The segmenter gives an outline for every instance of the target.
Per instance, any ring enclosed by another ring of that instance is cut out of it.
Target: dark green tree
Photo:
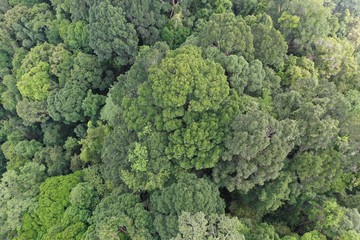
[[[295,121],[289,120],[278,121],[267,113],[262,112],[258,110],[254,110],[244,114],[239,114],[235,119],[231,126],[232,130],[230,134],[225,140],[225,144],[226,150],[221,158],[223,158],[213,170],[213,177],[216,182],[232,191],[236,189],[246,192],[257,185],[263,185],[265,182],[278,177],[284,165],[284,161],[288,153],[293,149],[298,133],[297,125]]]
[[[112,0],[115,6],[120,7],[124,10],[125,15],[126,19],[129,23],[133,24],[138,36],[140,42],[145,45],[151,45],[160,39],[160,31],[167,22],[167,15],[170,11],[170,5],[168,1],[146,0]]]
[[[37,163],[29,162],[19,169],[21,171],[9,170],[3,174],[0,184],[1,191],[0,198],[0,236],[4,239],[13,239],[20,228],[22,224],[22,215],[26,212],[33,211],[37,204],[37,196],[40,192],[39,187],[41,183],[45,180],[45,167],[42,165]]]
[[[125,13],[121,7],[114,7],[107,1],[106,1],[92,6],[89,11],[89,44],[101,61],[112,60],[116,66],[125,66],[133,63],[135,57],[137,52],[138,40],[134,25],[126,22]]]
[[[221,14],[215,14],[210,17],[209,21],[201,30],[198,37],[199,45],[203,47],[209,47],[209,46],[218,48],[222,52],[228,55],[232,54],[242,56],[248,60],[252,60],[254,51],[253,38],[251,31],[251,29],[241,17],[236,17],[231,13],[225,13]]]
[[[216,187],[212,182],[203,178],[198,178],[193,175],[185,174],[175,183],[153,193],[150,198],[150,208],[154,215],[154,226],[162,239],[169,239],[176,236],[178,228],[178,219],[182,212],[187,212],[191,214],[196,214],[197,212],[201,212],[207,215],[214,213],[220,214],[224,213],[224,201],[220,198],[218,189]]]
[[[73,82],[75,81],[70,81],[65,84],[64,88],[57,90],[52,91],[49,96],[47,100],[48,109],[49,115],[53,120],[58,121],[73,122],[84,121],[84,113],[82,107],[82,103],[86,97],[86,87],[83,83]]]
[[[241,240],[245,240],[244,233],[248,230],[244,224],[236,218],[231,218],[225,215],[221,214],[216,214],[206,215],[202,212],[191,214],[187,212],[182,212],[179,218],[179,232],[175,238],[171,240],[196,239],[202,240],[209,239],[218,239]]]
[[[91,225],[85,234],[84,239],[127,239],[128,236],[135,240],[148,239],[157,239],[152,236],[153,230],[151,225],[153,219],[149,212],[144,209],[144,205],[142,204],[139,196],[135,194],[125,193],[120,189],[115,189],[111,194],[103,199],[97,206],[90,221]]]
[[[287,44],[282,34],[277,30],[273,26],[272,20],[270,16],[266,15],[260,15],[255,23],[250,24],[251,28],[251,32],[254,38],[254,49],[257,49],[254,52],[254,57],[259,60],[264,64],[278,69],[282,67],[284,63],[284,58],[287,52]]]

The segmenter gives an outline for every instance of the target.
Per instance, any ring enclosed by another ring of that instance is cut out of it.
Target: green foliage
[[[123,126],[120,125],[111,131],[109,135],[105,138],[101,155],[101,159],[104,164],[101,165],[102,171],[102,175],[107,182],[108,185],[112,186],[117,185],[121,183],[120,173],[121,169],[124,169],[129,150],[129,147],[132,142],[136,140],[136,136],[135,136]]]
[[[290,198],[291,189],[290,184],[293,180],[289,174],[281,173],[279,177],[274,180],[270,181],[262,187],[258,186],[249,191],[246,195],[241,195],[243,202],[240,204],[244,204],[246,206],[240,205],[238,212],[238,215],[246,215],[246,211],[242,211],[242,208],[246,209],[251,212],[252,216],[247,216],[252,218],[260,216],[261,217],[267,213],[273,212],[285,204]]]
[[[256,110],[245,114],[239,114],[235,119],[231,126],[232,130],[230,134],[225,141],[226,150],[223,155],[223,160],[213,169],[213,177],[216,182],[232,191],[235,189],[241,190],[246,192],[257,185],[263,185],[266,181],[277,178],[284,164],[285,158],[294,146],[295,140],[298,135],[298,131],[296,122],[289,120],[278,121],[267,113]]]
[[[15,77],[11,75],[5,75],[2,84],[7,87],[5,91],[1,93],[1,103],[6,110],[11,111],[15,111],[17,103],[21,99],[21,95],[16,86],[16,83],[17,81]]]
[[[26,6],[34,6],[32,5],[42,2],[39,0],[24,0],[26,1],[22,0],[9,0],[8,2],[11,6],[15,6],[20,4]]]
[[[120,7],[115,7],[106,1],[92,6],[89,11],[89,45],[97,55],[100,61],[109,60],[114,56],[114,64],[117,66],[124,66],[133,63],[137,50],[138,38],[137,38],[135,29],[133,24],[126,22],[124,10]]]
[[[360,157],[360,30],[360,0],[61,0],[0,0],[0,238],[19,240],[38,239],[47,240],[98,240],[102,239],[135,240],[186,239],[287,240],[316,239],[351,240],[360,239]]]
[[[350,240],[360,238],[360,233],[355,231],[356,230],[351,230],[346,232],[345,232],[334,238],[336,240]]]
[[[166,153],[169,159],[173,159],[179,162],[180,166],[184,168],[190,168],[194,167],[198,169],[212,167],[218,160],[220,156],[221,150],[219,146],[221,139],[222,126],[218,119],[212,114],[206,112],[219,111],[222,102],[226,100],[229,93],[229,89],[224,72],[220,65],[209,60],[205,60],[200,56],[201,52],[198,48],[185,46],[173,52],[169,52],[166,58],[158,65],[150,69],[149,76],[149,81],[139,86],[138,93],[138,97],[133,100],[125,98],[123,104],[125,110],[124,117],[129,127],[140,132],[145,126],[154,121],[156,129],[167,132],[169,144],[166,149]]]
[[[314,221],[316,230],[325,233],[329,237],[334,237],[340,230],[340,225],[344,218],[345,213],[343,208],[338,205],[335,200],[331,199],[318,202],[311,202],[311,206],[309,210],[308,216],[310,221]]]
[[[153,131],[150,127],[145,127],[143,131],[138,134],[138,141],[131,144],[128,150],[128,155],[126,159],[125,165],[120,171],[120,176],[123,181],[130,189],[137,190],[145,189],[146,190],[153,190],[158,188],[162,188],[165,183],[169,178],[171,171],[170,161],[162,154],[165,152],[166,140],[166,135],[162,133]]]
[[[30,214],[29,218],[23,219],[26,221],[35,221],[36,227],[32,229],[28,229],[24,228],[22,235],[26,236],[32,232],[36,238],[45,239],[50,239],[55,236],[58,239],[66,239],[70,236],[74,239],[80,239],[86,230],[86,224],[91,212],[89,211],[92,207],[95,195],[91,185],[84,183],[80,183],[81,172],[74,173],[64,176],[60,176],[47,178],[45,182],[40,187],[40,191],[37,208]],[[24,226],[30,223],[26,222],[25,221]]]
[[[305,152],[297,155],[292,160],[288,162],[289,166],[287,167],[289,171],[294,172],[296,177],[297,181],[293,183],[296,186],[292,186],[298,191],[303,194],[307,194],[311,195],[315,193],[322,194],[326,192],[331,190],[341,192],[344,188],[344,184],[342,181],[342,171],[340,166],[341,162],[341,156],[339,152],[332,150],[326,150],[328,151],[312,152]]]
[[[34,162],[38,162],[44,164],[46,167],[47,173],[49,176],[53,176],[65,174],[69,172],[69,163],[70,165],[69,159],[64,154],[63,148],[59,146],[57,147],[46,147],[36,153],[34,158],[33,160]]]
[[[100,162],[101,160],[101,152],[104,142],[104,140],[109,133],[110,133],[110,129],[108,126],[104,125],[100,125],[96,127],[91,126],[91,122],[90,121],[89,127],[87,131],[87,136],[86,138],[81,140],[80,143],[82,146],[80,157],[81,160],[86,164],[95,164]]]
[[[6,159],[8,160],[7,165],[7,169],[10,170],[19,170],[19,168],[23,166],[33,158],[36,153],[42,149],[42,144],[39,142],[35,140],[27,141],[29,140],[17,141],[13,141],[9,140],[4,143],[1,146],[2,151]]]
[[[169,239],[176,236],[178,227],[178,218],[182,212],[187,212],[191,214],[196,214],[197,212],[201,212],[207,215],[209,214],[216,213],[220,214],[224,213],[224,203],[219,195],[219,191],[213,183],[203,178],[197,178],[193,175],[183,175],[176,183],[155,192],[151,195],[150,202],[150,206],[155,215],[154,226],[162,239]]]
[[[25,124],[25,122],[30,124],[38,122],[42,123],[47,121],[49,118],[48,114],[46,110],[47,107],[46,102],[40,101],[31,101],[25,98],[17,103],[16,107],[16,111],[19,117],[23,119]]]
[[[182,212],[179,218],[179,234],[171,240],[194,239],[204,240],[207,239],[214,239],[245,240],[244,233],[247,230],[245,225],[240,222],[237,218],[231,218],[224,215],[212,214],[208,216],[201,212],[195,213],[193,215],[187,212]]]
[[[38,207],[35,213],[39,216],[40,224],[45,231],[56,225],[63,214],[65,210],[70,204],[70,200],[69,196],[72,189],[79,183],[80,179],[80,172],[64,176],[60,176],[48,178],[40,187],[40,191],[38,203]]]
[[[162,108],[176,108],[186,105],[188,111],[193,112],[200,112],[208,110],[217,110],[220,104],[228,94],[228,89],[223,71],[221,67],[213,62],[202,59],[198,48],[190,47],[185,47],[168,54],[166,58],[157,67],[151,68],[149,76],[149,81],[151,82],[155,104]],[[171,79],[166,77],[175,71],[176,76],[172,75]]]
[[[274,227],[265,223],[262,223],[254,226],[253,227],[245,237],[250,240],[258,240],[262,239],[267,240],[280,240],[280,238],[276,232],[275,231]]]
[[[202,29],[199,34],[199,40],[200,46],[204,47],[208,47],[210,46],[218,48],[219,50],[227,55],[232,54],[236,55],[243,56],[248,60],[252,60],[254,51],[253,40],[253,36],[250,28],[242,18],[236,17],[230,13],[226,13],[222,14],[215,14],[210,17],[209,21]]]
[[[0,199],[0,236],[4,239],[15,237],[17,230],[21,228],[22,224],[22,215],[27,212],[33,211],[37,204],[37,196],[39,193],[39,186],[45,178],[45,167],[40,164],[30,162],[21,167],[19,173],[13,170],[9,170],[3,174],[0,185],[1,190]]]
[[[49,93],[50,83],[50,76],[48,72],[50,67],[46,62],[40,62],[37,66],[31,69],[30,71],[23,75],[17,83],[18,88],[23,97],[27,97],[31,99],[40,101],[46,99]]]
[[[75,82],[81,83],[90,88],[95,89],[103,90],[109,87],[114,79],[113,72],[106,70],[104,65],[102,65],[96,57],[92,55],[79,52],[74,59],[73,69],[71,69],[71,74],[70,79]]]
[[[86,98],[84,99],[82,103],[82,107],[84,111],[84,116],[90,117],[93,120],[98,120],[100,114],[100,110],[105,103],[105,97],[102,95],[90,93],[92,92],[88,90]]]
[[[124,233],[134,240],[147,239],[156,239],[151,235],[153,231],[151,226],[152,218],[148,211],[145,210],[139,196],[135,194],[124,193],[119,189],[115,189],[111,194],[103,199],[97,206],[90,221],[92,225],[85,234],[85,239],[123,239],[120,233]]]
[[[69,46],[69,48],[76,51],[82,49],[86,52],[88,51],[89,47],[89,34],[88,25],[86,22],[82,21],[70,22],[65,20],[60,23],[60,27],[59,30],[60,36],[63,40],[65,45]]]
[[[159,40],[159,33],[162,28],[166,23],[167,19],[165,13],[169,12],[170,8],[170,4],[163,2],[155,0],[113,0],[116,6],[121,7],[124,11],[127,22],[133,24],[138,36],[139,40],[145,45],[150,45],[154,43]]]
[[[52,21],[54,20],[54,16],[50,10],[49,12],[50,6],[44,3],[39,4],[35,4],[34,6],[30,7],[20,4],[18,4],[11,9],[6,12],[4,16],[5,29],[11,32],[11,36],[13,36],[15,40],[19,42],[20,46],[22,46],[28,49],[35,46],[39,42],[44,42],[47,40],[47,36],[50,32],[52,27]]]
[[[255,58],[260,60],[264,65],[268,65],[278,69],[283,66],[284,58],[287,52],[287,45],[282,34],[272,26],[272,22],[271,17],[267,16],[261,16],[259,22],[251,25],[251,31],[254,37],[254,48],[257,50],[254,53]],[[262,23],[261,18],[267,17],[270,19],[270,23]]]
[[[43,141],[46,146],[50,146],[63,145],[64,143],[64,137],[66,133],[64,128],[63,130],[60,124],[50,123],[46,123],[41,125],[43,134]]]
[[[354,55],[352,46],[350,45],[348,41],[335,38],[320,38],[314,42],[315,48],[314,54],[315,58],[314,61],[319,71],[320,76],[327,78],[332,78],[341,76],[341,78],[348,78],[352,76],[356,72],[357,68],[353,55]]]
[[[330,7],[324,5],[324,1],[310,0],[301,1],[295,0],[297,1],[291,1],[284,3],[282,9],[286,10],[286,12],[280,10],[282,14],[278,20],[280,24],[280,28],[288,42],[290,52],[302,53],[311,50],[311,43],[316,39],[327,36],[336,31],[338,23],[336,18],[332,15]]]
[[[309,232],[308,232],[303,235],[300,239],[303,240],[326,240],[326,236],[325,236],[316,230],[313,231]]]
[[[162,30],[161,33],[161,39],[165,41],[172,49],[179,47],[182,43],[184,43],[187,37],[189,37],[189,36],[191,32],[189,28],[182,26],[183,25],[178,26],[174,23],[170,21]]]
[[[86,87],[82,84],[76,82],[70,81],[65,84],[64,88],[57,91],[52,91],[49,96],[47,100],[48,108],[49,115],[53,120],[58,121],[75,122],[84,120],[84,115],[82,107],[82,103],[86,96]]]

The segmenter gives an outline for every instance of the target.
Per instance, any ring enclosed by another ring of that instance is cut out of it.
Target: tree
[[[200,212],[193,214],[186,212],[182,212],[179,218],[179,232],[173,240],[196,239],[202,240],[209,239],[218,239],[241,240],[245,239],[244,235],[244,231],[247,231],[246,226],[242,223],[236,218],[230,218],[225,215],[221,214],[213,214],[206,216],[204,213]]]
[[[22,217],[23,213],[33,211],[35,208],[37,201],[37,196],[39,192],[39,186],[45,178],[45,167],[39,163],[29,162],[19,169],[19,173],[14,170],[9,170],[3,174],[0,185],[1,189],[0,200],[0,235],[2,239],[14,238],[18,229],[22,226]]]
[[[11,62],[11,58],[10,54],[5,51],[1,49],[0,52],[0,77],[2,77],[2,79],[5,75],[10,74],[10,70],[12,66]]]
[[[313,231],[305,233],[300,239],[301,240],[326,240],[326,236],[322,234],[318,231],[317,230],[313,230]]]
[[[154,226],[162,239],[169,239],[176,236],[178,227],[178,218],[182,212],[188,212],[191,214],[196,214],[197,212],[201,212],[207,215],[214,213],[220,214],[224,213],[224,203],[219,195],[219,191],[213,183],[203,178],[198,178],[193,175],[185,174],[175,183],[169,186],[155,192],[150,197],[150,208],[154,215]]]
[[[36,4],[42,2],[38,0],[24,0],[26,1],[20,0],[10,0],[8,1],[11,6],[22,5],[30,7]]]
[[[224,69],[228,79],[230,87],[236,90],[239,95],[243,94],[245,87],[246,87],[248,78],[245,79],[244,76],[246,76],[245,72],[252,74],[249,68],[249,62],[247,62],[243,56],[233,55],[227,55],[212,47],[208,47],[203,51],[206,57],[220,64]],[[262,69],[258,69],[260,76],[264,75]],[[258,63],[258,61],[255,62]]]
[[[23,99],[23,100],[18,102],[16,106],[16,111],[19,117],[21,117],[24,121],[24,123],[29,124],[40,122],[42,123],[47,121],[49,118],[48,114],[46,110],[47,107],[46,102],[40,101],[30,101],[27,99]]]
[[[262,62],[257,59],[250,62],[249,63],[248,67],[246,68],[245,69],[241,75],[241,76],[247,83],[244,92],[250,95],[260,94],[263,88],[263,82],[266,76],[266,72],[264,71]]]
[[[21,4],[15,6],[11,9],[6,12],[4,16],[5,26],[11,34],[12,38],[19,42],[24,47],[29,49],[37,44],[37,42],[45,42],[53,27],[52,22],[55,17],[50,10],[49,5],[42,3],[40,4],[36,4],[31,7],[27,7]]]
[[[52,122],[42,123],[41,127],[43,134],[43,143],[47,146],[60,146],[64,145],[66,134],[67,136],[68,132],[66,128],[60,124],[59,124]]]
[[[218,48],[222,52],[228,55],[232,54],[242,56],[247,60],[252,60],[254,51],[253,40],[253,36],[251,32],[251,29],[241,17],[236,17],[231,13],[224,13],[222,14],[215,14],[211,16],[208,23],[203,27],[199,33],[198,39],[200,46],[205,47],[212,46]]]
[[[73,22],[80,21],[78,20],[88,21],[89,15],[89,10],[92,5],[97,1],[94,0],[51,0],[51,4],[56,11],[58,16],[61,16],[62,18],[66,17],[70,18]]]
[[[124,10],[120,7],[114,7],[107,1],[92,6],[89,11],[89,32],[90,36],[89,40],[89,44],[101,61],[112,60],[114,57],[114,64],[118,66],[125,66],[133,63],[137,51],[138,39],[133,24],[126,22]]]
[[[236,208],[236,215],[241,216],[248,217],[256,220],[262,218],[265,214],[274,212],[290,200],[290,194],[292,189],[289,185],[294,181],[291,174],[282,171],[279,177],[274,180],[269,181],[268,183],[263,186],[257,186],[252,189],[246,194],[235,194],[241,198],[241,201],[237,201],[233,203],[232,208]]]
[[[257,59],[249,62],[245,60],[243,56],[231,55],[227,55],[221,52],[217,49],[212,47],[207,47],[204,51],[204,55],[208,58],[220,64],[224,68],[229,84],[231,88],[235,89],[240,96],[245,93],[254,96],[262,96],[265,89],[271,92],[274,91],[278,91],[280,86],[279,85],[280,81],[279,76],[276,76],[274,71],[270,68],[263,65],[262,62]]]
[[[80,143],[82,147],[80,155],[80,159],[86,164],[95,164],[100,163],[101,159],[101,151],[103,147],[104,141],[109,134],[110,132],[110,128],[106,125],[102,125],[101,123],[98,127],[92,126],[91,122],[88,123],[89,127],[87,130],[87,134],[86,138],[81,140]]]
[[[93,121],[97,121],[99,118],[100,113],[100,109],[102,108],[105,103],[105,96],[98,94],[94,94],[89,90],[86,97],[83,101],[82,103],[82,107],[84,111],[84,116],[88,117]]]
[[[337,19],[331,12],[331,8],[324,6],[323,1],[310,0],[302,1],[296,1],[292,1],[286,2],[279,12],[283,14],[287,14],[287,19],[291,18],[300,19],[294,23],[296,24],[289,24],[289,21],[284,21],[284,15],[278,19],[281,30],[288,42],[290,53],[305,53],[311,49],[311,43],[316,39],[327,36],[337,30]]]
[[[54,120],[57,121],[76,122],[84,120],[84,115],[82,107],[82,103],[86,96],[86,88],[83,83],[73,82],[75,81],[70,81],[65,84],[64,88],[59,89],[58,91],[54,90],[51,92],[47,100],[49,116]]]
[[[249,233],[246,236],[245,234],[246,239],[253,240],[258,240],[262,239],[267,240],[280,240],[280,238],[276,232],[275,231],[274,227],[266,223],[262,223],[255,225],[251,226]]]
[[[165,59],[156,67],[150,69],[149,81],[151,82],[155,103],[158,106],[164,108],[178,108],[185,105],[188,111],[199,112],[209,110],[217,110],[220,104],[228,94],[228,89],[223,69],[219,65],[207,60],[202,59],[200,50],[193,47],[186,47],[169,53]],[[190,61],[193,64],[182,65]],[[177,88],[182,84],[183,88]],[[166,78],[171,75],[171,78]]]
[[[50,65],[44,62],[40,62],[37,66],[33,68],[28,72],[23,75],[17,83],[18,88],[23,97],[27,97],[33,100],[39,100],[37,101],[45,100],[49,94],[50,84],[50,77],[49,73]]]
[[[329,237],[334,237],[339,233],[341,224],[344,219],[344,215],[345,213],[344,209],[340,207],[334,199],[321,199],[317,201],[311,201],[310,206],[308,210],[308,214],[309,220],[313,222],[315,229]]]
[[[354,51],[352,47],[348,41],[335,38],[321,38],[314,41],[314,61],[316,66],[319,70],[320,76],[327,78],[338,78],[339,80],[343,78],[350,78],[355,72],[356,74],[357,66],[354,57]]]
[[[341,154],[335,150],[329,149],[329,150],[314,152],[303,152],[298,154],[290,161],[288,161],[287,171],[291,172],[295,174],[296,180],[292,183],[293,187],[292,186],[293,191],[298,192],[305,195],[322,194],[331,190],[339,192],[344,191],[345,185],[342,180],[341,159]]]
[[[274,99],[275,111],[280,117],[282,119],[290,118],[298,122],[300,132],[299,145],[301,151],[312,149],[317,150],[322,149],[326,149],[333,146],[338,136],[339,130],[339,121],[345,117],[348,107],[345,98],[340,94],[337,91],[334,83],[330,83],[325,80],[321,80],[306,78],[299,78],[291,87],[292,91],[277,95]]]
[[[59,86],[63,87],[66,81],[71,78],[72,68],[75,68],[76,64],[74,63],[74,57],[71,52],[68,51],[63,44],[58,44],[60,45],[55,46],[48,59],[48,61],[51,67],[51,72],[53,76],[52,77],[56,79]],[[75,57],[76,60],[78,58],[76,57]]]
[[[251,32],[254,38],[254,50],[255,48],[254,54],[255,58],[260,60],[263,64],[279,69],[283,66],[284,62],[284,58],[287,52],[287,44],[284,39],[283,35],[277,30],[273,27],[272,20],[270,16],[264,14],[259,16],[259,19],[256,23],[250,24],[251,28]]]
[[[356,230],[350,230],[346,232],[341,234],[340,235],[335,237],[334,239],[337,240],[349,240],[356,239],[360,237],[360,233],[355,231]]]
[[[113,129],[110,133],[104,140],[103,148],[101,152],[101,158],[102,162],[101,169],[102,174],[108,186],[112,186],[113,187],[121,183],[120,170],[124,168],[125,162],[128,155],[129,149],[130,144],[136,140],[136,135],[132,132],[127,129],[126,126],[120,125]]]
[[[84,21],[78,20],[80,21],[72,22],[66,20],[64,20],[60,23],[59,32],[60,36],[63,40],[65,45],[71,47],[69,48],[75,51],[78,50],[83,50],[86,52],[90,51],[89,50],[89,28],[88,24]]]
[[[117,80],[118,80],[110,90],[108,96],[106,100],[106,104],[101,113],[101,118],[105,120],[112,126],[119,124],[123,121],[122,118],[122,114],[124,110],[121,106],[122,106],[122,101],[125,96],[133,97],[137,97],[137,90],[140,84],[141,84],[148,80],[149,70],[153,65],[158,64],[165,56],[170,47],[167,44],[162,42],[158,42],[151,47],[143,46],[140,50],[136,59],[130,70],[124,75],[120,75]]]
[[[154,131],[154,130],[149,127],[145,127],[143,131],[138,134],[138,140],[132,143],[129,147],[127,156],[120,171],[120,176],[123,181],[130,189],[139,191],[142,190],[148,190],[161,189],[174,171],[171,171],[171,167],[169,159],[164,154],[167,141],[164,133]]]
[[[358,233],[360,233],[360,224],[359,226],[360,220],[360,214],[358,209],[356,208],[351,209],[349,208],[345,208],[345,215],[340,228],[340,232],[346,232],[354,230],[355,231]]]
[[[102,91],[106,90],[114,80],[113,72],[107,69],[106,65],[102,64],[94,55],[82,53],[83,52],[78,52],[76,56],[73,61],[74,61],[71,71],[70,70],[71,74],[67,80],[68,82],[70,78],[70,80],[82,84],[88,88],[94,89],[98,89]],[[62,88],[66,82],[66,79],[61,86]]]
[[[12,75],[5,75],[3,79],[2,84],[6,87],[5,91],[1,93],[1,103],[4,108],[5,109],[12,112],[15,112],[17,104],[21,99],[21,95],[19,91],[16,86],[17,79]]]
[[[237,115],[231,126],[232,130],[225,140],[225,144],[226,150],[222,157],[224,161],[219,162],[217,166],[213,169],[213,177],[216,182],[225,187],[230,191],[237,189],[246,192],[257,185],[263,185],[267,180],[276,179],[279,175],[280,171],[284,165],[284,161],[287,155],[295,145],[295,141],[298,135],[298,131],[296,122],[289,120],[278,121],[267,113],[257,110]]]
[[[42,144],[39,142],[35,140],[20,140],[22,141],[16,140],[8,140],[0,146],[3,152],[5,157],[8,160],[7,165],[7,169],[10,170],[18,170],[28,162],[30,162],[34,156],[36,152],[40,151],[42,148]]]
[[[70,159],[65,156],[64,157],[64,152],[61,146],[56,146],[58,147],[46,147],[39,151],[35,153],[35,156],[33,160],[34,162],[38,162],[45,165],[46,167],[46,171],[49,176],[55,176],[69,173],[69,171]]]
[[[49,60],[55,49],[55,46],[52,45],[48,43],[44,43],[36,46],[30,49],[32,50],[28,51],[24,50],[26,49],[19,50],[18,49],[16,63],[15,61],[14,66],[15,76],[19,79],[25,74],[42,62],[47,63],[49,63]]]
[[[124,97],[123,106],[125,108],[124,117],[129,128],[139,132],[149,124],[153,124],[156,130],[166,132],[168,136],[169,144],[165,151],[169,159],[173,159],[179,162],[180,166],[188,169],[194,167],[198,169],[212,167],[218,160],[220,156],[221,150],[220,146],[222,133],[225,127],[218,117],[213,112],[220,111],[222,102],[226,100],[229,93],[229,89],[224,72],[220,65],[208,60],[204,60],[201,56],[201,50],[195,47],[186,46],[167,54],[166,58],[162,60],[160,64],[150,69],[149,76],[149,80],[138,87],[138,96],[134,99]]]
[[[38,197],[38,204],[35,210],[29,213],[26,218],[23,225],[20,236],[32,236],[34,238],[39,238],[48,239],[55,236],[58,239],[65,239],[69,237],[76,239],[80,239],[86,229],[86,223],[90,215],[90,213],[92,202],[95,196],[92,187],[84,183],[79,184],[82,173],[78,172],[67,175],[47,178],[45,182],[40,185],[40,193]]]
[[[317,79],[318,77],[318,72],[315,66],[314,62],[305,57],[298,57],[291,55],[286,58],[284,71],[282,75],[282,84],[286,86],[290,85],[288,84],[293,84],[301,78]]]
[[[166,15],[164,15],[170,11],[170,4],[164,1],[164,2],[159,1],[155,0],[137,0],[133,1],[129,0],[113,0],[115,7],[121,7],[124,11],[127,22],[133,24],[138,36],[140,42],[145,45],[151,45],[158,41],[160,37],[159,35],[160,31],[166,23],[167,19]]]
[[[97,206],[93,213],[93,216],[90,221],[92,225],[90,226],[85,235],[85,239],[127,239],[128,236],[135,240],[146,239],[156,239],[152,236],[153,230],[151,225],[152,221],[152,218],[149,212],[145,210],[139,196],[135,194],[121,192],[123,191],[119,189],[115,189],[111,194],[103,199]]]

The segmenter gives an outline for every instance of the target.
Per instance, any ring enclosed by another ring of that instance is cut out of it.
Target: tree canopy
[[[360,240],[360,0],[46,0],[0,0],[0,239],[29,240],[100,240],[105,239],[134,240]]]

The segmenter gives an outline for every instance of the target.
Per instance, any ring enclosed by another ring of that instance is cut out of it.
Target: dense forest
[[[360,240],[360,0],[0,0],[0,239],[31,240],[106,240],[110,239],[129,240]]]

